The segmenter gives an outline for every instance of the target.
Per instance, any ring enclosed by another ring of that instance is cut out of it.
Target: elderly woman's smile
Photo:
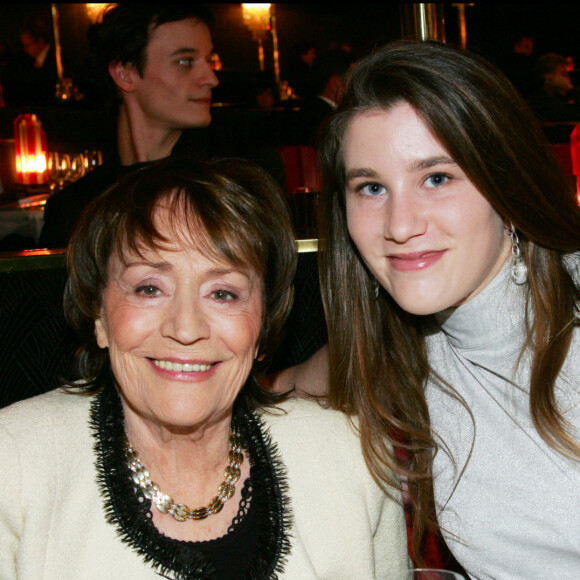
[[[255,272],[213,257],[215,250],[208,245],[200,249],[192,239],[179,241],[161,250],[144,249],[140,254],[125,252],[122,260],[113,252],[108,265],[108,278],[102,299],[101,316],[95,323],[99,347],[108,348],[113,371],[117,379],[126,412],[166,425],[190,427],[222,421],[229,425],[231,408],[250,371],[255,358],[262,317],[262,283]],[[176,228],[166,222],[163,210],[158,210],[158,230],[171,238]]]

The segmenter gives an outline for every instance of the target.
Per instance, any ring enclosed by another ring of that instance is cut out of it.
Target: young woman
[[[375,475],[386,480],[392,465],[407,476],[415,510],[415,540],[435,517],[453,554],[473,578],[573,578],[580,569],[580,379],[580,335],[578,331],[580,212],[574,196],[525,104],[499,71],[477,56],[436,43],[399,42],[384,46],[357,63],[348,79],[341,107],[330,123],[321,150],[327,197],[321,236],[321,284],[329,328],[330,404],[358,416],[367,463]],[[408,461],[397,460],[389,449],[391,441],[406,446]],[[309,390],[307,377],[299,387]]]

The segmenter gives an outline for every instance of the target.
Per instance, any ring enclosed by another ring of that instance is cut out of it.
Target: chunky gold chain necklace
[[[160,512],[170,514],[176,520],[182,522],[188,519],[198,520],[205,519],[210,515],[219,513],[226,501],[232,497],[235,491],[235,485],[240,477],[240,466],[243,461],[240,433],[233,425],[230,429],[230,450],[228,454],[229,463],[224,472],[224,480],[218,489],[218,495],[211,500],[208,506],[192,509],[183,504],[176,504],[171,497],[161,491],[158,485],[150,479],[150,475],[146,467],[142,465],[139,455],[133,448],[128,440],[125,444],[125,451],[128,466],[132,473],[133,482],[143,491],[144,496],[152,501]]]

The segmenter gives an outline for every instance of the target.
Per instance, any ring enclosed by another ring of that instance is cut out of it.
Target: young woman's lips
[[[440,259],[447,250],[441,250],[439,251],[422,251],[409,253],[395,254],[391,254],[387,256],[388,259],[393,268],[400,271],[412,271],[421,270],[432,265]]]
[[[206,380],[215,373],[219,363],[199,361],[186,361],[170,359],[148,359],[154,371],[161,376],[173,380],[189,382],[197,382]]]

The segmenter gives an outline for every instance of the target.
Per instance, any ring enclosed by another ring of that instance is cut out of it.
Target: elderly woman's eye
[[[214,298],[219,301],[228,301],[235,300],[239,297],[236,294],[230,291],[224,290],[217,290],[212,293],[213,298]]]
[[[161,292],[156,286],[150,285],[144,285],[136,288],[136,290],[135,290],[137,294],[141,294],[147,296],[156,296],[160,294]]]

